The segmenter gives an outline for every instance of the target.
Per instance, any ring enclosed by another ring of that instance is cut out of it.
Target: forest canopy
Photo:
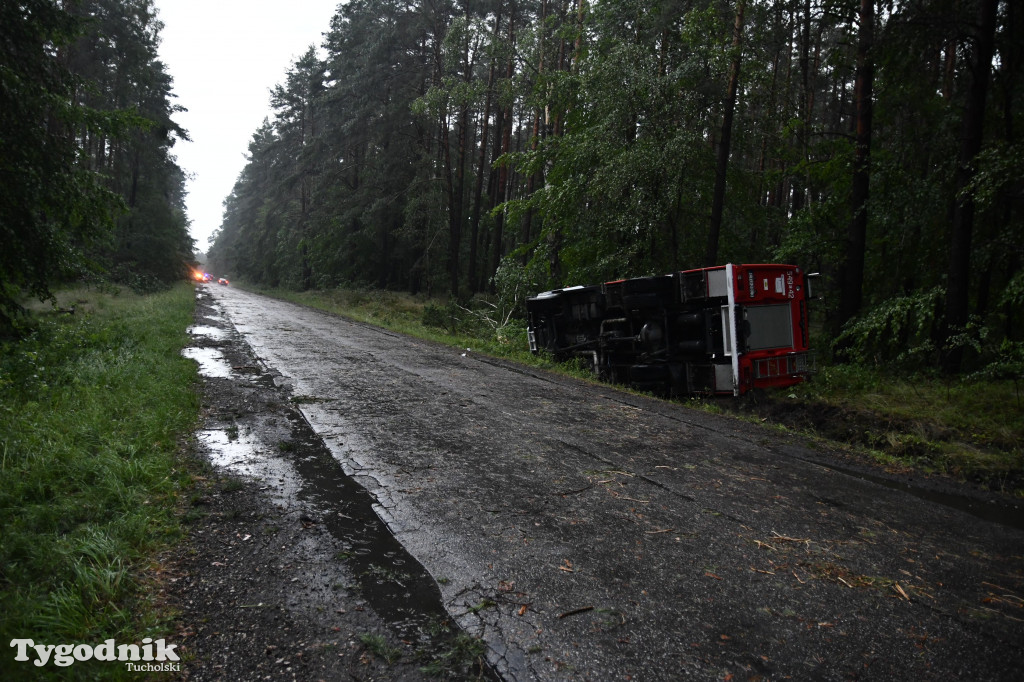
[[[173,121],[172,80],[157,56],[160,26],[151,0],[25,0],[0,3],[0,248],[0,331],[12,330],[26,295],[46,299],[55,285],[84,278],[100,278],[146,290],[183,278],[193,257],[184,205],[184,174],[169,151],[176,140],[188,137]]]
[[[484,0],[444,1],[352,0],[340,5],[322,44],[297,59],[271,97],[273,115],[252,135],[247,163],[225,205],[224,220],[209,255],[218,270],[262,285],[300,289],[363,285],[466,298],[500,281],[524,281],[532,291],[728,262],[788,261],[825,275],[824,332],[848,359],[876,362],[942,364],[952,372],[983,358],[1019,356],[1024,288],[1021,264],[1024,152],[1021,141],[1021,6],[1001,0],[571,0]]]

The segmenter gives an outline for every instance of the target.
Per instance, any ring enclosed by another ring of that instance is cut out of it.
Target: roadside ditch
[[[484,646],[477,637],[460,629],[444,610],[437,583],[394,537],[375,510],[376,500],[348,476],[300,414],[286,381],[261,364],[204,290],[199,287],[192,345],[182,353],[200,363],[203,422],[192,457],[197,484],[185,513],[187,540],[170,560],[166,599],[178,613],[176,638],[187,679],[247,680],[261,678],[389,680],[439,679],[497,679],[484,661]]]

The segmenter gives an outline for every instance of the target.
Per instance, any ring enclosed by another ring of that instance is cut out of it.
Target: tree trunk
[[[490,66],[480,140],[480,150],[474,195],[474,205],[471,220],[471,238],[469,262],[469,284],[472,294],[479,290],[478,265],[478,249],[480,216],[482,208],[483,180],[485,174],[491,175],[490,170],[487,166],[487,151],[494,84],[497,67],[496,58],[493,58]],[[493,34],[496,41],[500,29],[502,5],[500,1],[496,15]]]
[[[841,285],[839,315],[836,321],[837,329],[859,313],[862,303],[863,282],[867,231],[873,106],[872,99],[874,68],[872,52],[874,17],[874,0],[861,0],[855,85],[856,129],[856,143],[851,192],[851,214],[844,262],[840,276]]]
[[[970,195],[963,192],[973,177],[972,162],[981,149],[988,86],[994,49],[994,40],[998,0],[979,0],[977,32],[971,63],[971,79],[962,127],[956,182],[956,191],[952,214],[952,230],[950,244],[946,304],[946,318],[942,336],[943,346],[942,367],[948,373],[957,373],[961,368],[964,352],[963,346],[950,347],[951,338],[965,329],[968,319],[971,246],[974,214],[974,202]]]
[[[543,0],[538,23],[540,28],[539,35],[539,51],[537,73],[538,79],[543,79],[545,71],[546,28],[548,9],[547,0]],[[520,243],[527,244],[532,241],[534,208],[531,204],[527,209],[521,223],[520,230]],[[546,116],[546,100],[545,103],[545,110],[535,109],[532,128],[531,150],[536,151],[543,133],[541,124],[542,116]],[[542,172],[538,170],[530,175],[527,181],[526,193],[530,198],[539,187],[543,187],[543,177]],[[524,264],[530,257],[524,253],[523,260]]]
[[[717,261],[729,156],[730,152],[732,131],[742,54],[742,37],[745,0],[738,0],[732,41],[733,56],[718,153],[710,223],[705,261],[706,266],[714,266]]]
[[[503,156],[511,152],[512,131],[514,124],[514,113],[512,105],[509,103],[500,111],[501,131],[499,156]],[[499,212],[496,218],[492,240],[492,252],[491,271],[496,272],[503,256],[504,224],[504,212]],[[494,205],[509,200],[509,169],[507,163],[502,163],[498,170]],[[510,8],[509,23],[509,45],[515,45],[515,4]],[[510,57],[506,67],[506,78],[511,81],[515,73],[515,61]]]

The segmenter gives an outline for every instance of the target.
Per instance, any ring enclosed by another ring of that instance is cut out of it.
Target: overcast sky
[[[174,116],[174,120],[189,132],[192,142],[178,142],[172,150],[184,171],[193,177],[188,183],[187,209],[198,251],[206,252],[209,236],[220,226],[224,201],[244,166],[249,140],[265,118],[270,116],[269,89],[283,82],[287,71],[311,44],[319,47],[338,5],[338,0],[156,0],[160,20],[164,23],[159,54],[172,78],[176,103],[189,110]]]

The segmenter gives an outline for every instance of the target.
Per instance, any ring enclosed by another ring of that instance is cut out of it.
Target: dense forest
[[[733,2],[536,0],[354,0],[340,5],[322,44],[297,59],[270,97],[273,114],[252,136],[247,163],[226,203],[223,223],[209,255],[217,271],[265,285],[305,289],[355,284],[467,299],[475,294],[518,293],[727,262],[788,261],[825,274],[825,296],[818,306],[825,343],[854,360],[975,369],[985,362],[1020,360],[1024,303],[1024,148],[1021,141],[1021,7],[1001,0],[737,0]],[[97,274],[144,289],[180,277],[192,253],[184,207],[184,176],[170,150],[188,135],[175,124],[171,77],[157,57],[160,24],[151,0],[29,0],[0,3],[0,187],[0,321],[9,326],[25,295],[46,297],[55,282]]]
[[[47,299],[55,285],[83,280],[112,282],[147,291],[183,278],[193,257],[184,205],[184,175],[170,151],[175,142],[188,137],[171,119],[174,112],[172,80],[157,55],[160,26],[151,0],[1,0],[0,5],[0,269],[0,333],[10,333],[16,326],[26,295]]]
[[[531,291],[727,262],[789,261],[824,274],[823,331],[852,359],[932,363],[957,371],[966,359],[1018,353],[1023,321],[1024,152],[1019,136],[1024,98],[1020,4],[995,0],[490,0],[354,0],[340,5],[322,45],[297,59],[271,96],[273,115],[252,135],[247,164],[225,204],[224,220],[209,255],[216,268],[259,284],[301,289],[364,285],[467,298],[476,293],[520,287]]]

